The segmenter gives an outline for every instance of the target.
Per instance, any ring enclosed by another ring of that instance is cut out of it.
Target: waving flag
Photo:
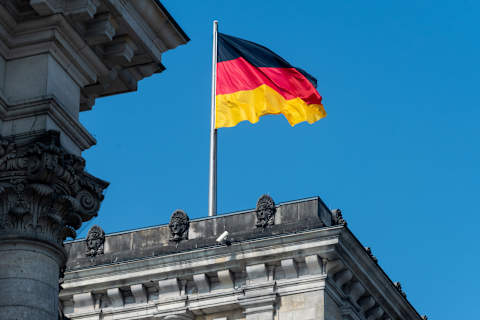
[[[216,80],[216,107],[215,128],[232,127],[242,121],[247,120],[253,123],[258,122],[260,116],[271,114],[283,114],[292,126],[304,121],[313,123],[327,115],[322,104],[322,98],[316,89],[316,79],[301,69],[294,67],[282,58],[267,48],[252,42],[224,34],[218,33]]]

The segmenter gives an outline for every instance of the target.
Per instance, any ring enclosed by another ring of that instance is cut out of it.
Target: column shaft
[[[65,262],[65,254],[51,245],[43,242],[19,239],[12,239],[0,241],[0,315],[1,320],[32,319],[57,320],[58,304],[58,282],[60,266]]]

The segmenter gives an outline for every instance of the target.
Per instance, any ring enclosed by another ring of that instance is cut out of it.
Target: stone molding
[[[345,226],[337,226],[313,231],[253,241],[249,247],[247,242],[240,244],[233,243],[230,248],[220,247],[194,251],[185,255],[180,253],[178,262],[171,256],[119,264],[114,267],[115,273],[109,272],[109,266],[96,267],[96,279],[90,278],[88,269],[67,272],[65,289],[61,295],[62,301],[68,301],[73,293],[84,291],[96,292],[121,284],[136,288],[148,285],[147,298],[141,303],[127,304],[117,309],[103,309],[97,308],[89,313],[92,316],[101,312],[120,318],[127,314],[131,316],[141,311],[143,315],[161,318],[168,314],[172,315],[190,312],[194,315],[200,315],[220,307],[241,308],[247,318],[271,319],[274,315],[277,301],[280,297],[303,293],[316,292],[323,290],[338,304],[345,319],[417,319],[414,309],[409,306],[388,279],[365,279],[373,274],[380,274],[377,267],[358,243],[354,252],[345,247],[345,242],[353,245],[356,241]],[[73,319],[83,319],[80,314],[66,310],[67,315]],[[151,280],[161,278],[157,286],[152,287]],[[236,260],[228,261],[228,256],[236,255]],[[243,264],[243,271],[237,268]],[[349,262],[354,257],[356,263]],[[101,269],[105,269],[103,276]]]
[[[9,60],[46,53],[52,55],[77,83],[82,90],[81,110],[87,110],[91,108],[96,97],[137,90],[137,81],[165,69],[161,62],[162,53],[189,41],[189,39],[161,4],[153,0],[120,1],[116,0],[29,0],[30,7],[22,1],[13,0],[0,3],[0,55]]]
[[[97,215],[103,196],[103,191],[109,184],[84,172],[85,162],[83,158],[67,153],[60,145],[59,132],[49,131],[31,141],[24,143],[18,143],[12,140],[0,137],[0,238],[29,238],[45,241],[58,247],[62,247],[63,241],[68,237],[75,238],[77,229],[85,222]]]
[[[33,114],[40,115],[44,114],[55,123],[55,124],[74,144],[78,146],[80,150],[85,150],[96,144],[96,140],[75,117],[71,115],[56,97],[52,95],[42,96],[35,99],[28,99],[17,102],[7,101],[0,90],[0,136],[8,136],[7,132],[12,132],[5,123],[23,118],[28,118]],[[36,130],[36,128],[32,128],[28,132],[16,135],[17,139],[27,138],[44,133],[45,129]],[[42,125],[38,116],[37,120],[39,128],[46,127],[45,125]],[[48,120],[45,118],[45,122]]]

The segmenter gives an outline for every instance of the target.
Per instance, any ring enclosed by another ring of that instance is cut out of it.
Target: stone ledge
[[[149,258],[204,248],[213,247],[220,245],[216,242],[217,237],[225,231],[230,233],[229,238],[232,244],[241,243],[248,240],[261,239],[285,234],[289,234],[322,228],[332,223],[324,218],[330,211],[318,197],[296,202],[285,203],[278,205],[274,225],[263,228],[256,226],[255,210],[241,212],[209,218],[195,219],[191,221],[188,233],[188,239],[177,242],[170,240],[170,230],[168,224],[135,231],[107,235],[105,239],[105,254],[92,259],[86,256],[86,241],[67,242],[65,246],[70,258],[66,270],[72,270],[112,263],[117,263],[134,259]]]

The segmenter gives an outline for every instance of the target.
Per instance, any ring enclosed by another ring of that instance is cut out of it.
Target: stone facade
[[[19,139],[53,130],[61,132],[61,144],[69,152],[77,155],[97,142],[78,120],[79,112],[92,109],[96,98],[136,90],[138,81],[153,74],[163,71],[162,53],[186,43],[189,39],[159,2],[154,0],[119,1],[115,0],[0,0],[0,136],[14,136]]]
[[[347,319],[364,320],[417,320],[421,318],[397,286],[388,277],[347,227],[345,221],[336,210],[330,211],[318,197],[276,205],[272,224],[264,225],[264,214],[258,215],[259,209],[189,221],[188,236],[178,241],[172,241],[172,229],[165,225],[105,236],[104,253],[93,257],[86,255],[87,242],[82,239],[65,244],[69,257],[60,298],[66,315],[71,319],[151,319],[254,320],[272,319],[327,320]],[[229,241],[218,243],[215,239],[225,231],[229,231]]]
[[[91,109],[96,98],[136,90],[139,80],[164,70],[161,60],[162,53],[187,42],[188,38],[161,4],[154,0],[0,0],[0,256],[0,320],[43,319],[58,320],[59,277],[64,269],[66,258],[63,242],[67,237],[75,237],[77,228],[97,214],[108,183],[85,172],[85,162],[80,153],[95,144],[95,140],[79,121],[79,112]],[[101,255],[101,247],[89,250],[91,256]],[[91,244],[97,246],[98,239],[92,239]]]

